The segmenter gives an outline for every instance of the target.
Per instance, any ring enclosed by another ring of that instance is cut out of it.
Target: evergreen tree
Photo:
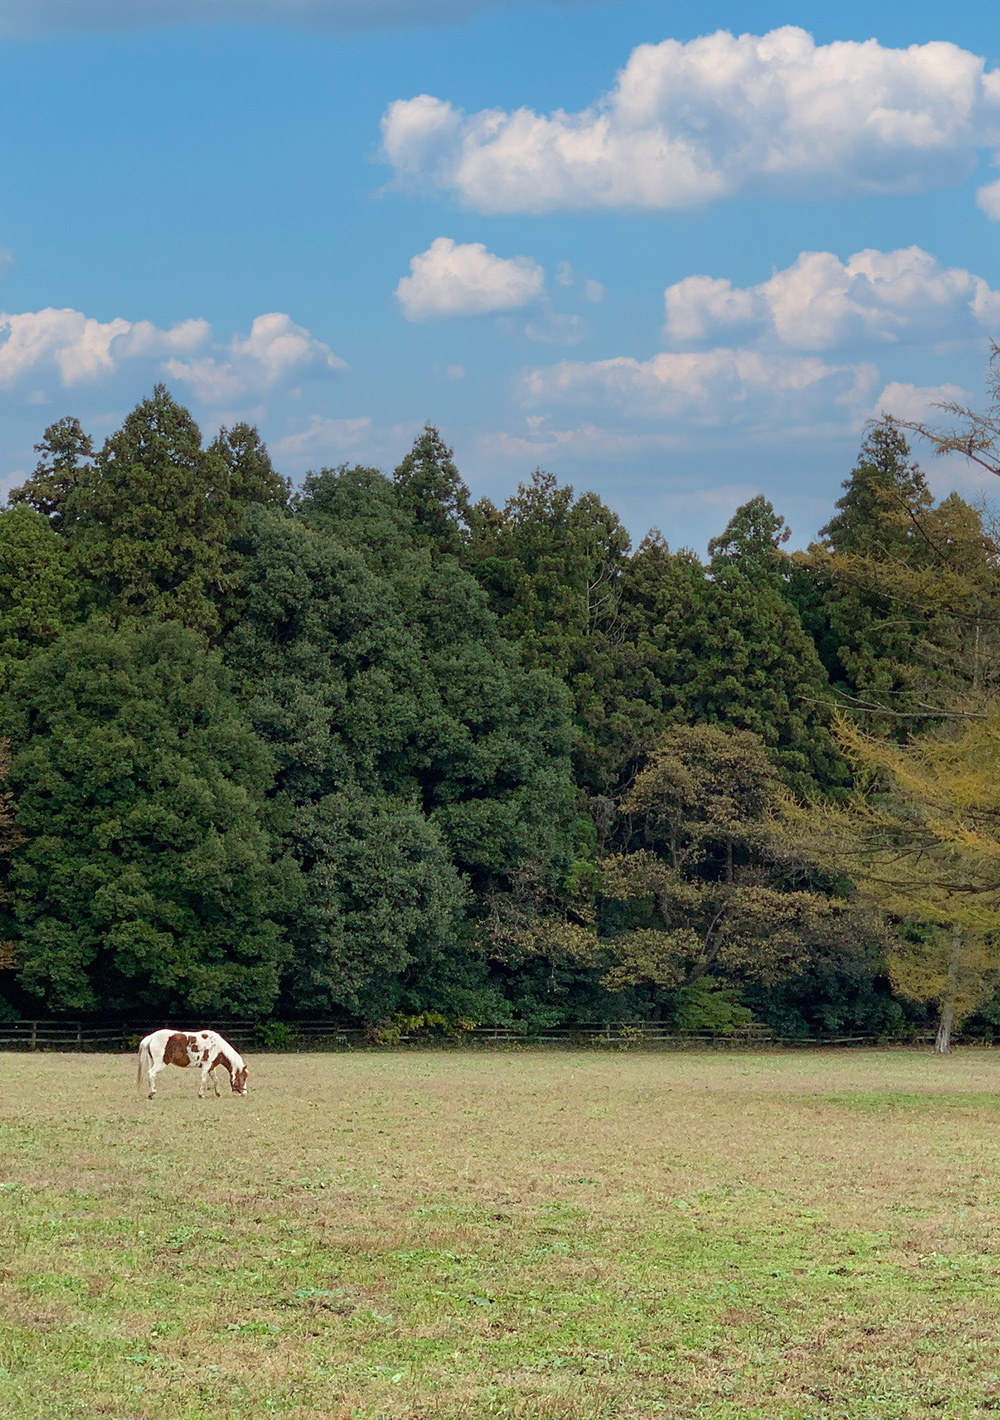
[[[917,535],[914,516],[930,509],[933,501],[922,472],[911,459],[909,446],[896,421],[888,418],[868,428],[855,468],[843,485],[845,492],[836,504],[837,513],[818,535],[829,551],[843,555],[869,555],[905,558]]]
[[[394,486],[368,470],[327,470],[306,479],[300,516],[343,546],[355,547],[391,590],[390,595],[418,650],[408,702],[414,709],[414,732],[393,768],[395,785],[415,797],[444,835],[458,867],[478,886],[497,874],[510,873],[522,859],[568,863],[573,855],[574,797],[570,758],[572,734],[564,691],[546,671],[524,669],[515,646],[504,640],[482,589],[457,559],[428,548],[419,523],[399,504]]]
[[[632,651],[622,633],[620,588],[630,548],[629,536],[617,516],[592,493],[577,498],[571,486],[560,486],[553,476],[538,470],[499,511],[486,501],[476,505],[470,556],[476,577],[487,592],[506,639],[516,643],[526,664],[546,669],[563,680],[572,695],[578,736],[574,757],[578,782],[593,794],[613,793],[633,756],[637,734],[644,746],[649,713],[631,681]]]
[[[288,496],[288,484],[275,474],[257,432],[245,424],[221,433],[209,449],[203,449],[200,431],[192,416],[160,385],[130,413],[92,461],[90,443],[74,419],[51,426],[42,445],[43,458],[31,480],[12,495],[12,501],[28,503],[46,516],[71,545],[74,563],[88,584],[90,603],[116,620],[129,617],[179,621],[210,638],[218,633],[221,602],[228,593],[237,569],[229,545],[243,507],[249,502],[284,505]]]
[[[978,513],[954,495],[937,508],[898,425],[888,419],[870,430],[834,517],[805,557],[798,557],[791,591],[836,690],[847,703],[883,713],[877,723],[886,732],[906,733],[902,720],[962,693],[976,677],[974,646],[968,655],[966,641],[979,639],[980,665],[988,654],[987,630],[997,619],[995,563]]]
[[[781,545],[788,541],[792,531],[786,526],[784,518],[776,514],[771,503],[762,495],[758,495],[737,510],[723,534],[709,541],[708,548],[713,568],[720,571],[731,565],[737,567],[744,576],[754,580],[765,579],[780,585],[787,575],[789,561],[780,551]]]
[[[830,788],[844,781],[844,763],[826,726],[828,690],[825,672],[785,590],[787,558],[780,550],[784,524],[764,499],[756,499],[737,511],[724,533],[713,542],[714,558],[707,570],[690,552],[672,553],[660,537],[648,537],[634,557],[622,584],[622,624],[635,653],[637,683],[645,683],[644,698],[654,709],[659,730],[670,724],[713,724],[754,733],[772,750],[788,783],[800,792],[808,792],[818,784]]]
[[[453,453],[433,426],[427,424],[392,476],[398,505],[410,519],[420,538],[441,552],[456,554],[460,552],[467,538],[470,505],[468,491],[454,462]]]
[[[65,532],[72,497],[79,483],[91,473],[93,466],[93,446],[90,437],[85,434],[78,420],[67,416],[46,429],[42,441],[34,447],[41,457],[32,476],[25,484],[11,492],[9,500],[13,505],[24,504],[32,507],[48,520],[55,532]]]
[[[176,619],[210,636],[217,630],[216,593],[224,581],[228,532],[224,511],[214,493],[225,480],[225,467],[218,452],[207,457],[202,448],[200,431],[188,411],[175,403],[160,385],[151,398],[142,402],[102,447],[90,477],[78,484],[69,502],[67,522],[78,563],[95,586],[97,603],[116,616],[153,616],[159,619]]]
[[[79,587],[73,576],[66,545],[41,514],[24,503],[0,512],[0,693],[5,691],[15,667],[39,648],[48,644],[73,622],[78,613]]]
[[[238,520],[241,509],[245,506],[286,507],[291,495],[290,481],[275,472],[266,447],[255,427],[241,421],[231,429],[223,428],[208,450],[209,456],[218,456],[226,467],[227,479],[224,488],[219,488],[216,494],[231,523]]]
[[[419,961],[428,998],[433,999],[436,962],[460,937],[467,894],[439,829],[428,821],[416,797],[406,761],[425,720],[420,695],[423,670],[419,647],[400,612],[393,590],[354,553],[308,522],[258,508],[249,510],[236,544],[244,564],[242,590],[225,643],[227,659],[239,678],[251,720],[272,748],[278,765],[274,819],[303,877],[304,895],[288,927],[292,954],[284,993],[295,1009],[324,1010],[337,1006],[373,1019],[389,1013]]]
[[[14,855],[23,841],[9,784],[11,765],[10,743],[6,740],[0,740],[0,972],[9,972],[17,966],[17,951],[4,929],[9,929],[9,921],[5,922],[8,897],[6,889],[10,876]],[[10,1008],[0,996],[0,1013]]]
[[[264,822],[264,797],[273,774],[270,754],[242,717],[217,653],[206,653],[198,635],[173,623],[115,628],[95,617],[28,661],[15,678],[4,709],[5,728],[15,746],[11,782],[25,839],[10,873],[10,906],[22,985],[53,1009],[266,1014],[276,1000],[284,951],[278,922],[289,910],[298,886],[295,869],[277,859]]]

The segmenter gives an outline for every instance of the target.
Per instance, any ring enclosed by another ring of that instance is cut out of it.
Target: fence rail
[[[875,1046],[924,1046],[934,1042],[934,1032],[918,1032],[899,1039],[864,1033],[805,1037],[780,1035],[761,1026],[744,1027],[725,1034],[706,1032],[678,1032],[658,1023],[589,1023],[532,1030],[527,1028],[481,1026],[447,1035],[436,1032],[389,1034],[321,1019],[275,1023],[233,1021],[220,1023],[219,1029],[238,1049],[250,1051],[294,1051],[400,1047],[415,1048],[503,1048],[526,1047],[658,1050],[850,1047]],[[121,1052],[134,1050],[142,1036],[157,1024],[105,1023],[51,1020],[24,1020],[0,1024],[0,1051],[66,1051]],[[958,1038],[958,1042],[990,1047],[990,1039]]]

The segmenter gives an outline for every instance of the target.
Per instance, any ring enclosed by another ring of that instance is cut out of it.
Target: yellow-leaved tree
[[[855,773],[855,791],[842,803],[786,806],[793,837],[854,882],[860,894],[895,920],[898,929],[889,950],[889,971],[896,990],[913,1000],[936,1005],[940,1011],[936,1051],[948,1053],[954,1030],[994,993],[1000,978],[1000,707],[994,704],[981,712],[956,713],[945,725],[904,745],[865,732],[856,722],[841,714],[835,730]]]

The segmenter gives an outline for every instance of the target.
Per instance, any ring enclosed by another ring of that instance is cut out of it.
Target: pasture
[[[266,1420],[387,1420],[513,1417],[571,1420],[656,1416],[790,1420],[794,1417],[965,1417],[1000,1411],[1000,1054],[970,1051],[942,1061],[924,1053],[761,1054],[379,1053],[251,1057],[250,1097],[197,1100],[195,1071],[167,1070],[154,1104],[136,1095],[130,1056],[0,1055],[0,1414],[42,1420]]]

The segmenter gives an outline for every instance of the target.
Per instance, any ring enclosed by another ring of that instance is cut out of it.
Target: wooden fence
[[[303,1051],[398,1047],[417,1048],[512,1049],[521,1047],[629,1050],[735,1049],[900,1046],[928,1046],[934,1041],[934,1033],[918,1033],[902,1039],[866,1034],[801,1037],[781,1036],[761,1026],[744,1027],[723,1035],[707,1032],[680,1033],[658,1023],[595,1023],[530,1030],[526,1027],[477,1027],[450,1035],[433,1032],[379,1036],[379,1032],[323,1020],[305,1020],[279,1023],[235,1021],[218,1023],[220,1031],[242,1051]],[[0,1051],[64,1051],[125,1052],[134,1050],[144,1033],[157,1028],[157,1023],[104,1023],[58,1020],[34,1020],[0,1024]],[[976,1039],[966,1042],[988,1047],[993,1041]]]

